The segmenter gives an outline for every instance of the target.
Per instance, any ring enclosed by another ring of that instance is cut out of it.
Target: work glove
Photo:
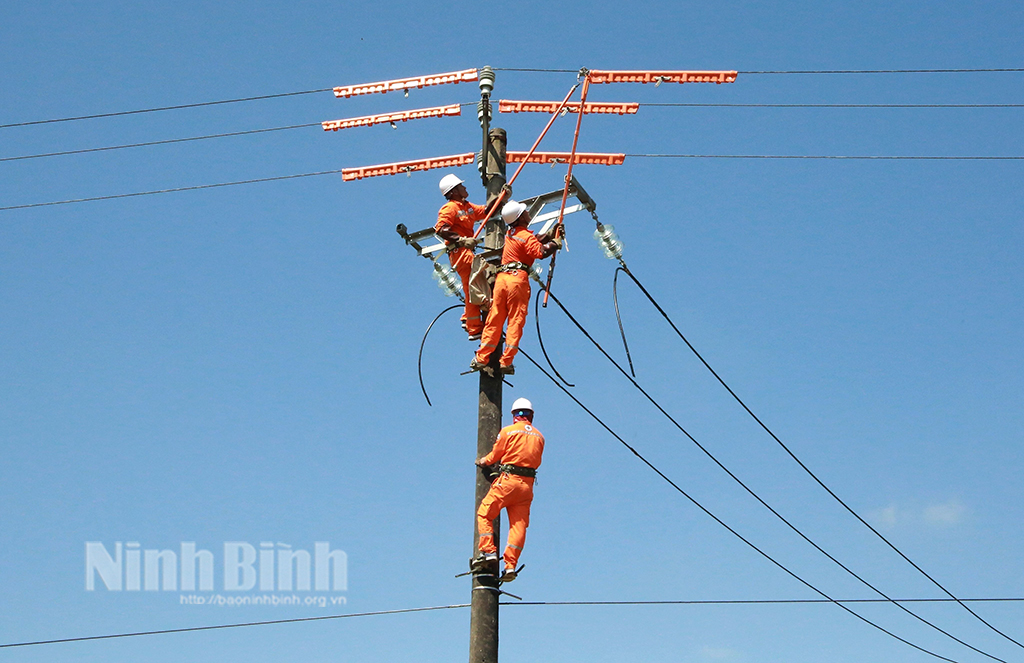
[[[473,249],[482,241],[482,238],[464,237],[460,237],[456,242],[457,246],[462,248]]]
[[[563,245],[563,238],[559,236],[550,239],[549,242],[555,245],[559,251]]]
[[[513,192],[512,188],[510,184],[507,183],[503,185],[501,190],[506,194],[508,198],[511,198]]]

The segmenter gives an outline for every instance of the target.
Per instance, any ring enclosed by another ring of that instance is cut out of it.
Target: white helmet
[[[519,398],[513,403],[511,410],[513,413],[520,410],[529,410],[532,414],[533,410],[532,404],[527,398]]]
[[[447,174],[440,180],[439,185],[440,191],[442,195],[447,195],[450,191],[464,182],[454,174]]]
[[[512,200],[511,200],[503,206],[501,213],[503,221],[508,225],[512,225],[527,208],[525,204]]]

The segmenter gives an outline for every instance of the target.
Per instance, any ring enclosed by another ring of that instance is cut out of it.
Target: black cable
[[[427,337],[435,323],[446,313],[452,310],[463,307],[463,304],[456,304],[442,310],[432,321],[428,326],[423,336],[419,350],[418,361],[418,370],[419,380],[422,392],[427,402],[428,406],[432,406],[424,384],[422,372],[422,356],[424,347]]]
[[[285,619],[220,625],[193,627],[93,636],[13,643],[0,644],[0,648],[9,648],[110,639],[176,633],[202,631],[290,623],[330,620],[347,618],[410,613],[453,609],[470,607],[469,603],[448,605],[347,614]]]
[[[551,369],[557,377],[569,387],[575,387],[575,385],[568,382],[557,370],[554,366],[547,353],[542,338],[539,313],[539,303],[540,297],[543,293],[543,290],[538,290],[535,300],[535,318],[536,328],[539,344],[546,361]]]
[[[1024,72],[1024,68],[959,68],[957,69],[890,69],[868,70],[776,70],[754,71],[740,71],[736,73],[748,75],[769,74],[895,74],[918,73],[971,73],[994,72]]]
[[[952,662],[953,660],[914,644],[870,620],[832,598],[776,560],[719,518],[685,491],[629,444],[578,399],[554,377],[548,373],[524,349],[518,351],[603,428],[660,477],[699,509],[767,560],[790,576],[822,597],[867,624],[897,640],[917,650],[939,659]]]
[[[0,158],[1,162],[80,154],[141,147],[186,142],[271,132],[316,126],[322,126],[319,122],[242,131],[172,139],[161,140],[129,144],[46,153]]]
[[[621,318],[619,309],[617,293],[617,276],[622,269],[621,267],[616,270],[613,280],[613,302],[617,321],[631,373],[632,377],[636,377],[636,375],[632,361]]]
[[[707,154],[674,154],[638,153],[636,154],[624,154],[628,157],[641,158],[702,158],[725,159],[821,159],[844,160],[1024,160],[1024,156],[907,156],[903,155],[895,156],[847,155],[729,155]]]
[[[741,108],[936,108],[1023,108],[1024,104],[855,104],[851,103],[843,104],[818,104],[810,103],[802,104],[792,103],[786,104],[774,103],[639,103],[640,107],[718,107]]]
[[[952,600],[956,602],[982,623],[1001,636],[1020,647],[1024,648],[1018,641],[1007,635],[984,619],[954,595],[934,578],[926,572],[862,517],[830,488],[805,464],[795,454],[745,403],[729,386],[696,349],[682,333],[668,315],[629,269],[624,267],[624,272],[628,275],[663,316],[677,334],[718,381],[741,406],[782,448],[806,473],[838,503],[896,553]]]
[[[263,100],[333,91],[333,88],[318,89],[239,98],[150,108],[88,115],[29,121],[16,123],[0,124],[0,129],[43,124],[64,122],[111,117],[200,107]]]
[[[905,607],[897,603],[881,590],[851,569],[811,539],[754,491],[683,427],[634,379],[617,363],[552,293],[551,298],[584,335],[633,385],[649,401],[682,433],[725,473],[780,521],[807,543],[856,580],[912,617],[958,643],[993,660],[1006,662],[971,645]],[[630,276],[628,269],[623,270]]]
[[[638,605],[768,605],[801,604],[829,604],[833,603],[850,604],[873,603],[887,603],[886,599],[837,599],[833,601],[824,599],[752,599],[748,600],[736,599],[734,600],[650,600],[620,601],[530,601],[501,603],[501,605],[519,605],[538,606],[542,605],[561,606],[615,606]],[[911,603],[954,602],[950,598],[916,598],[906,599],[902,598],[894,600],[903,603]],[[976,602],[1024,602],[1024,598],[978,598],[961,600]]]
[[[256,183],[276,181],[342,173],[341,169],[289,175],[212,184],[183,187],[159,190],[76,199],[0,207],[0,211],[4,211],[87,202],[134,197],[176,192],[206,189]]]

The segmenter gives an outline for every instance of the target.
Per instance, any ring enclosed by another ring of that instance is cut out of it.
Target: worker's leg
[[[469,303],[469,286],[474,254],[467,249],[463,248],[450,252],[449,257],[452,266],[461,278],[466,302],[462,320],[467,331],[472,336],[482,331],[483,324],[479,306]]]
[[[498,346],[501,338],[502,329],[508,314],[508,277],[503,274],[499,274],[496,279],[492,300],[492,304],[481,337],[481,345],[476,354],[475,360],[481,364],[487,364],[492,354]]]
[[[508,307],[508,322],[506,334],[506,345],[500,362],[502,366],[508,366],[512,364],[514,358],[518,351],[518,346],[521,339],[528,312],[531,290],[528,278],[519,277],[514,282],[514,286],[510,289]]]
[[[526,532],[529,522],[531,501],[507,505],[506,510],[510,524],[507,543],[503,557],[506,568],[515,569],[525,544]]]
[[[491,486],[481,503],[477,512],[477,526],[479,537],[478,549],[482,553],[497,553],[497,548],[494,540],[493,525],[493,520],[498,517],[503,506],[503,501],[507,496],[510,486],[499,477]]]

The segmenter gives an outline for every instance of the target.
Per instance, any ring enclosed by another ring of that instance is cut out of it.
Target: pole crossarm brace
[[[476,156],[473,151],[468,153],[385,164],[353,168],[347,168],[342,170],[343,181],[359,180],[364,178],[389,175],[395,175],[403,173],[409,174],[414,171],[422,171],[440,168],[448,168],[457,167],[474,163]]]
[[[438,117],[461,116],[461,105],[457,103],[450,105],[380,114],[322,122],[324,131],[336,131],[349,128],[374,126],[380,124],[393,124],[397,122],[404,122],[411,120]]]
[[[572,164],[601,165],[623,165],[626,154],[618,153],[590,153],[576,152],[572,159]],[[529,159],[529,163],[569,163],[571,152],[534,152]],[[508,151],[506,156],[509,163],[521,163],[528,154],[525,152]]]
[[[654,83],[659,86],[661,82],[685,83],[714,83],[719,84],[736,82],[738,71],[612,71],[590,70],[589,76],[591,84],[606,83]]]
[[[559,101],[539,101],[499,100],[499,113],[535,112],[542,113],[555,113],[559,107]],[[621,115],[638,113],[639,103],[633,102],[588,102],[583,105],[583,114],[614,114]],[[565,111],[572,113],[578,113],[580,109],[580,102],[567,102],[564,107]]]
[[[478,77],[478,70],[474,68],[460,71],[428,75],[364,84],[335,87],[333,91],[337,98],[348,98],[361,95],[406,90],[444,84],[455,84],[476,81]]]

